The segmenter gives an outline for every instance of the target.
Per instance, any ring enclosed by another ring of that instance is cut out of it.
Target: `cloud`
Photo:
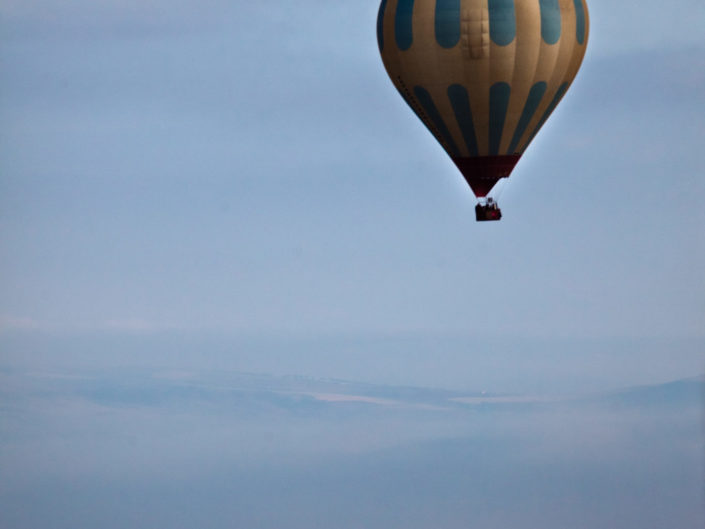
[[[100,330],[116,331],[135,332],[141,333],[144,332],[155,332],[169,330],[173,330],[173,327],[138,318],[129,318],[125,319],[109,319],[103,324],[98,326]]]
[[[176,0],[168,2],[161,0],[128,0],[124,1],[108,0],[87,1],[83,0],[40,0],[33,2],[25,2],[18,0],[9,0],[0,7],[0,15],[7,29],[16,34],[43,32],[45,36],[96,37],[114,37],[118,35],[126,35],[130,36],[177,32],[192,30],[202,30],[221,18],[224,9],[229,9],[227,3],[221,0],[206,0],[197,3],[189,0]]]
[[[28,317],[6,316],[0,316],[0,332],[25,331],[35,331],[41,333],[68,332],[69,334],[99,332],[133,334],[154,333],[180,330],[176,326],[165,323],[161,323],[138,317],[118,318],[112,318],[101,321],[92,321],[88,320],[68,322],[63,321],[42,321]]]
[[[700,0],[681,0],[677,3],[665,4],[656,0],[625,0],[617,3],[607,0],[588,0],[591,21],[590,32],[590,53],[601,55],[613,55],[628,51],[660,51],[692,46],[700,46],[702,39],[702,28],[705,23],[705,4]]]
[[[25,317],[0,316],[0,332],[16,330],[38,330],[42,327],[39,322],[33,319]]]

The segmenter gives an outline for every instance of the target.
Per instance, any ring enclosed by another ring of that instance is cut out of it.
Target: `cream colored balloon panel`
[[[380,49],[385,66],[396,87],[452,157],[494,156],[521,153],[567,88],[581,62],[587,39],[587,12],[583,0],[382,0],[378,25]]]

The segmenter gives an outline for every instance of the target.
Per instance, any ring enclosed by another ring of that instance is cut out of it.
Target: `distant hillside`
[[[277,410],[289,413],[322,414],[373,408],[433,412],[454,410],[460,412],[525,411],[553,406],[595,405],[614,407],[663,408],[680,408],[705,407],[705,376],[655,385],[635,387],[600,395],[590,395],[580,398],[493,394],[489,393],[363,383],[351,381],[294,376],[279,376],[235,372],[126,370],[100,370],[75,373],[0,371],[0,398],[6,406],[19,399],[81,399],[103,406],[138,406],[175,408],[205,406],[249,413],[259,413]]]
[[[618,391],[597,399],[599,401],[614,405],[646,407],[682,407],[705,406],[705,375],[657,385],[641,386]]]

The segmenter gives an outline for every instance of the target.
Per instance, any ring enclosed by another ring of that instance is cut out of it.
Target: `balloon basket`
[[[502,216],[501,211],[496,202],[490,198],[484,203],[478,203],[475,207],[476,221],[496,221],[500,220]]]

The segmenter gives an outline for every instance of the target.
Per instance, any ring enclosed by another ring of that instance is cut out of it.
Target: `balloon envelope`
[[[485,197],[498,180],[509,175],[522,154],[566,92],[580,67],[587,45],[589,20],[585,0],[382,0],[379,11],[377,32],[380,52],[388,74],[402,96],[451,157],[477,197]]]

